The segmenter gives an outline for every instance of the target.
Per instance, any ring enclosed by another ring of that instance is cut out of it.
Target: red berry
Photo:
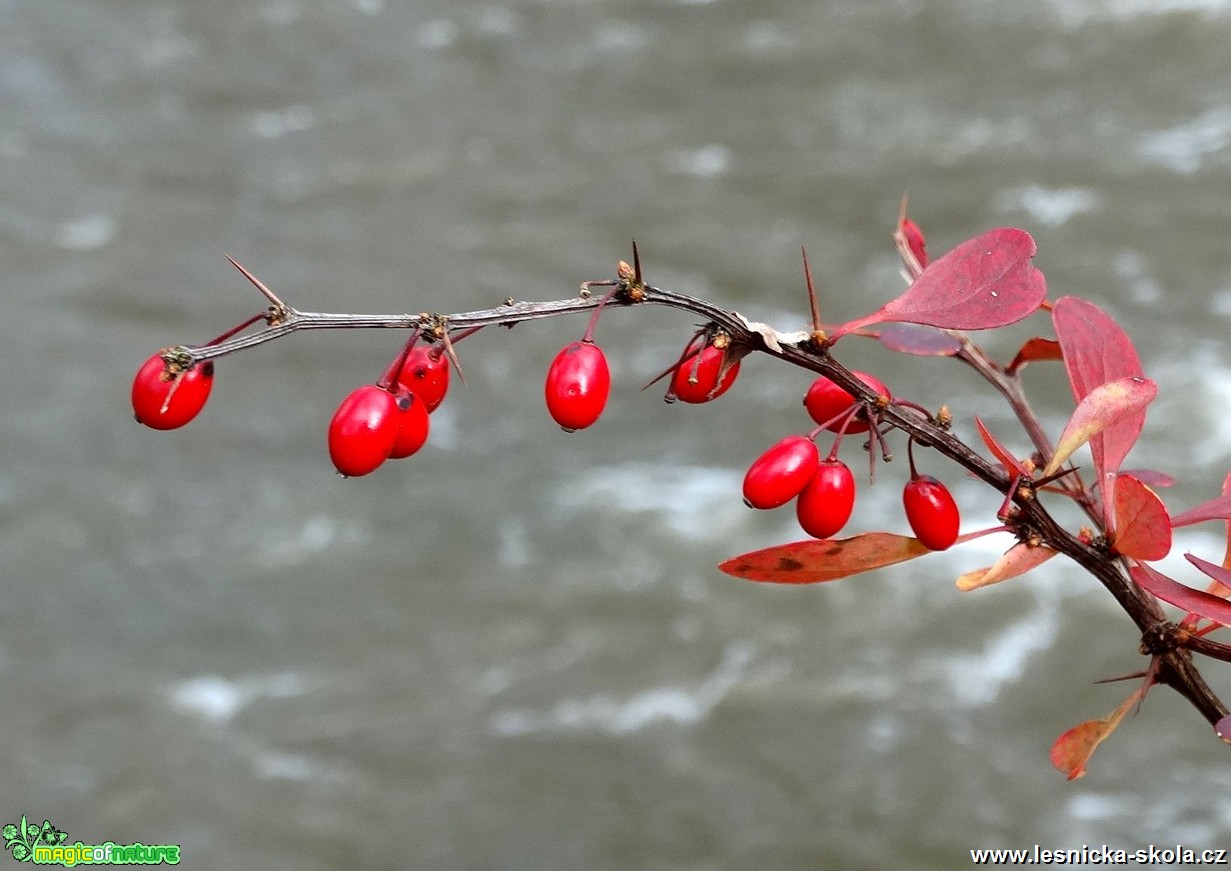
[[[842,419],[833,420],[855,404],[854,397],[827,377],[821,376],[814,381],[804,399],[804,404],[809,414],[818,425],[828,424],[827,429],[836,432],[841,429]],[[873,376],[853,370],[854,375],[879,394],[888,396],[889,392],[883,383]],[[847,426],[846,433],[862,433],[869,431],[869,424],[864,420],[856,418]]]
[[[398,408],[396,434],[393,446],[389,453],[389,458],[394,459],[404,458],[412,455],[422,448],[428,438],[430,426],[429,414],[424,400],[405,388],[401,388],[396,397],[396,403]]]
[[[744,499],[752,508],[769,509],[783,505],[801,492],[817,470],[819,457],[815,444],[803,435],[790,435],[771,447],[754,462],[746,474],[743,485]]]
[[[846,464],[837,459],[825,459],[820,461],[816,472],[800,494],[797,501],[797,516],[802,529],[814,538],[825,539],[834,536],[845,526],[853,511],[856,489],[854,476]]]
[[[698,404],[714,399],[726,392],[734,381],[739,371],[740,364],[738,360],[729,367],[719,383],[718,378],[725,352],[711,345],[707,345],[699,354],[693,354],[679,364],[674,373],[671,390],[675,397],[686,403]]]
[[[384,389],[371,384],[358,387],[344,399],[330,423],[328,433],[329,452],[334,465],[341,474],[348,476],[360,476],[368,474],[381,465],[393,449],[397,435],[399,410],[394,396]]]
[[[434,346],[421,346],[414,347],[409,353],[397,377],[397,382],[408,389],[423,400],[429,413],[435,410],[441,403],[447,391],[449,383],[449,361],[442,348]]]
[[[147,360],[137,372],[132,385],[131,400],[136,419],[146,426],[160,430],[175,429],[188,423],[201,411],[208,398],[212,385],[214,370],[212,360],[200,363],[176,376],[171,373],[162,357],[156,353]]]
[[[554,420],[567,432],[585,428],[596,422],[604,409],[610,389],[610,375],[605,356],[599,347],[590,341],[578,341],[568,345],[560,351],[549,368],[545,385],[545,397],[548,410]]]
[[[959,511],[950,493],[943,483],[930,475],[920,475],[907,482],[904,490],[903,499],[906,516],[916,538],[928,549],[936,551],[946,550],[954,544],[958,536],[960,521]]]

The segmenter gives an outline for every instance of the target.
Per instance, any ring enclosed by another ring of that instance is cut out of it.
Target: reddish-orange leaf
[[[1063,359],[1059,342],[1053,339],[1038,337],[1034,337],[1024,343],[1014,358],[1006,368],[1007,374],[1014,374],[1031,362]]]
[[[1050,755],[1052,764],[1071,781],[1085,775],[1087,763],[1098,746],[1115,730],[1131,708],[1144,696],[1145,686],[1137,690],[1116,709],[1104,718],[1084,722],[1060,735],[1051,748]]]
[[[1079,403],[1096,388],[1109,382],[1144,375],[1138,354],[1127,334],[1114,320],[1095,305],[1079,298],[1068,296],[1055,301],[1052,310],[1053,322],[1074,396]],[[1098,479],[1106,484],[1107,475],[1116,473],[1144,426],[1145,412],[1141,409],[1107,427],[1091,439],[1091,448]]]
[[[915,558],[931,552],[914,538],[882,532],[871,532],[840,540],[809,540],[780,545],[740,555],[721,564],[718,569],[730,575],[754,581],[799,584],[824,582],[843,578]]]
[[[958,577],[956,584],[959,590],[968,591],[1013,578],[1024,574],[1055,556],[1057,552],[1045,546],[1032,546],[1020,541],[1012,547],[992,566],[966,573]]]
[[[1156,494],[1137,479],[1121,473],[1115,480],[1114,512],[1115,519],[1113,548],[1116,553],[1137,559],[1150,561],[1163,559],[1170,551],[1172,542],[1171,523],[1165,506]]]
[[[1043,472],[1044,477],[1051,475],[1080,447],[1101,433],[1131,416],[1135,417],[1143,414],[1143,409],[1157,396],[1157,386],[1152,380],[1139,376],[1132,376],[1104,383],[1092,389],[1081,399],[1062,433],[1054,454]]]
[[[1223,625],[1231,625],[1231,603],[1217,596],[1184,585],[1142,563],[1130,565],[1130,574],[1135,582],[1158,598],[1198,616]],[[1207,575],[1224,583],[1231,583],[1231,572],[1187,553],[1186,558]]]
[[[975,421],[977,430],[992,454],[1001,464],[1011,476],[1016,475],[1027,475],[1023,466],[989,431],[977,415]]]
[[[953,356],[961,350],[961,343],[951,335],[935,328],[905,325],[892,325],[880,330],[879,337],[880,342],[891,350],[918,356]]]
[[[1015,323],[1036,311],[1047,296],[1044,275],[1029,262],[1037,250],[1031,235],[1017,228],[1002,228],[990,231],[963,243],[930,264],[903,294],[877,311],[843,325],[831,335],[833,339],[875,323],[898,322],[928,325],[945,329],[970,330],[995,328]]]

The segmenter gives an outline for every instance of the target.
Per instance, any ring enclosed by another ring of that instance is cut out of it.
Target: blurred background
[[[568,298],[582,280],[610,277],[636,237],[650,280],[791,330],[807,322],[798,246],[808,246],[828,321],[864,314],[902,289],[890,236],[903,190],[935,256],[986,228],[1016,224],[1034,233],[1053,296],[1083,294],[1127,327],[1162,391],[1129,465],[1162,468],[1180,480],[1164,497],[1175,510],[1214,495],[1230,464],[1231,209],[1231,4],[1220,0],[929,0],[737,3],[720,0],[511,0],[507,2],[6,0],[0,4],[0,245],[3,252],[0,681],[1,820],[49,819],[73,840],[180,844],[190,868],[342,869],[953,869],[977,847],[1228,846],[1227,748],[1178,696],[1161,689],[1095,755],[1088,778],[1067,784],[1046,755],[1060,731],[1113,710],[1132,688],[1092,682],[1142,667],[1133,625],[1089,578],[1058,562],[1005,586],[959,595],[952,580],[1008,547],[1002,536],[831,586],[784,589],[732,579],[715,568],[727,556],[800,538],[791,510],[752,513],[739,502],[742,471],[768,444],[809,425],[800,404],[809,376],[751,358],[730,393],[708,406],[667,405],[640,385],[676,358],[694,324],[672,310],[610,311],[597,329],[616,383],[604,418],[589,431],[564,435],[544,411],[541,380],[554,353],[585,328],[577,317],[478,334],[460,347],[468,384],[455,381],[423,453],[352,481],[334,475],[325,448],[325,426],[347,391],[378,376],[403,339],[385,331],[303,333],[221,361],[210,405],[188,429],[162,435],[134,424],[127,395],[135,368],[161,345],[206,341],[264,303],[223,258],[229,253],[301,309],[374,312],[465,311],[517,299]],[[931,408],[947,402],[968,439],[976,412],[1013,447],[1026,447],[1003,406],[958,363],[905,358],[851,339],[838,356]],[[904,443],[862,489],[850,529],[903,531]],[[969,530],[991,525],[999,499],[926,451],[919,465],[953,486]],[[1073,405],[1060,367],[1042,363],[1026,371],[1039,412],[1056,434]],[[1002,360],[1050,324],[1038,317],[985,343]],[[1176,544],[1218,561],[1223,533],[1209,524]],[[1230,669],[1212,666],[1210,682],[1231,695]]]

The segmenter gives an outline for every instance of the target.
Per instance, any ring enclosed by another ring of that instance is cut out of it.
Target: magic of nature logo
[[[71,867],[80,864],[141,864],[148,865],[165,864],[174,865],[180,863],[180,845],[118,844],[108,841],[95,845],[85,844],[79,840],[73,844],[66,843],[66,833],[45,820],[41,825],[30,821],[23,815],[19,823],[4,825],[0,832],[4,840],[4,849],[11,851],[14,860],[41,865],[56,865]]]

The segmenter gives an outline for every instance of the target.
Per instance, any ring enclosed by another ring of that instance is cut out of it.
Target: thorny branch
[[[452,332],[484,326],[505,325],[589,311],[599,306],[604,300],[587,292],[589,286],[617,287],[617,293],[606,304],[623,306],[660,305],[687,311],[706,320],[713,329],[727,333],[736,352],[760,352],[826,376],[870,408],[878,408],[882,426],[897,428],[941,453],[1012,500],[1018,511],[1009,524],[1021,540],[1044,544],[1074,560],[1103,585],[1142,632],[1141,653],[1151,656],[1157,682],[1171,686],[1213,724],[1228,714],[1228,708],[1211,689],[1192,660],[1192,652],[1231,662],[1231,647],[1188,633],[1166,618],[1157,600],[1128,577],[1123,559],[1081,540],[1060,526],[1036,497],[1030,482],[1015,482],[1001,468],[988,462],[943,425],[892,399],[887,402],[831,356],[825,342],[809,331],[783,333],[700,299],[645,284],[628,269],[616,280],[588,282],[576,298],[540,302],[519,302],[510,298],[497,308],[453,314],[362,314],[300,311],[286,304],[239,265],[235,264],[270,302],[264,328],[203,346],[182,346],[166,350],[163,356],[184,366],[245,350],[302,330],[331,329],[379,329],[420,330],[428,339],[441,340]],[[955,356],[985,378],[1008,402],[1045,462],[1052,454],[1052,445],[1028,403],[1018,377],[989,359],[978,346],[959,334],[961,349]],[[1099,530],[1105,532],[1103,520],[1079,479],[1073,474],[1057,482],[1080,504]]]

